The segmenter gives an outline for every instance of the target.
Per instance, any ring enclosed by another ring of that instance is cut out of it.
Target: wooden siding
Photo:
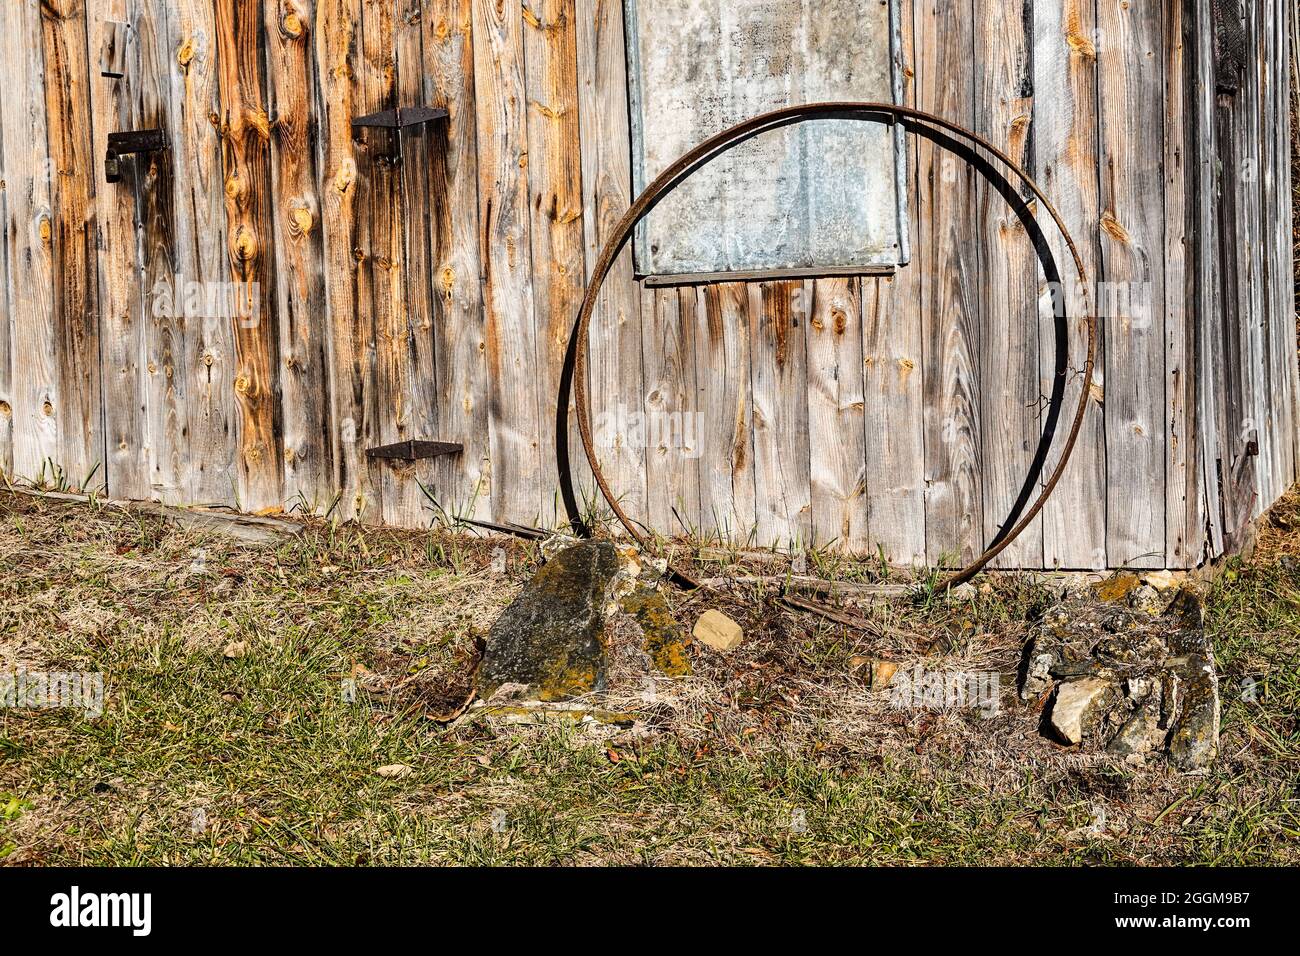
[[[0,6],[0,53],[9,82],[0,104],[0,469],[11,478],[106,490],[113,497],[293,509],[414,527],[450,514],[551,525],[563,519],[554,460],[557,394],[572,320],[600,246],[633,196],[623,11],[614,0],[12,0]],[[901,0],[903,99],[980,131],[1036,176],[1078,240],[1104,333],[1094,381],[1081,381],[1081,302],[1066,247],[1038,208],[1042,255],[1017,182],[1004,189],[930,137],[907,137],[911,263],[893,275],[653,287],[636,281],[628,248],[607,281],[593,329],[590,383],[601,463],[630,513],[655,531],[799,548],[830,544],[904,564],[961,562],[985,547],[1023,496],[1055,392],[1063,403],[1058,439],[1083,388],[1091,398],[1076,455],[1051,504],[999,563],[1007,567],[1191,566],[1219,552],[1297,479],[1297,388],[1288,134],[1293,6],[1285,0]],[[172,148],[125,159],[121,182],[105,183],[102,159],[109,132],[161,127]],[[409,464],[371,461],[365,449],[409,437],[463,442],[463,455]],[[448,108],[448,120],[402,131],[350,128],[354,115],[418,103]],[[589,472],[571,463],[580,502],[593,499]],[[1072,318],[1064,328],[1055,315],[1058,278]],[[1069,338],[1070,363],[1059,366],[1059,337]]]

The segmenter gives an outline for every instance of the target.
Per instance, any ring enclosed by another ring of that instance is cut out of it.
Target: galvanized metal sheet
[[[843,100],[896,101],[899,87],[896,28],[891,3],[868,0],[625,0],[632,123],[634,184],[637,192],[679,155],[716,132],[771,108],[800,103]],[[849,120],[824,120],[765,132],[692,174],[645,219],[635,237],[635,262],[639,275],[685,275],[758,270],[772,271],[897,265],[907,261],[901,129]]]

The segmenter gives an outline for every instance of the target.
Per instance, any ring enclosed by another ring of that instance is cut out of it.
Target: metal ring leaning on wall
[[[576,348],[573,381],[577,419],[584,452],[601,494],[628,533],[644,549],[651,550],[651,542],[622,509],[600,467],[594,448],[586,375],[590,324],[599,292],[615,260],[635,228],[651,208],[691,172],[742,141],[768,129],[819,118],[871,120],[873,116],[891,116],[895,121],[908,119],[939,128],[985,150],[1016,175],[1050,214],[1072,255],[1081,285],[1088,341],[1080,399],[1060,459],[1036,500],[1011,530],[1000,537],[976,559],[937,584],[935,590],[941,592],[969,580],[999,554],[1038,516],[1061,478],[1077,442],[1090,396],[1086,384],[1092,380],[1098,341],[1097,321],[1090,304],[1087,273],[1076,244],[1060,215],[1035,181],[1002,151],[980,135],[932,113],[891,103],[863,102],[832,102],[789,106],[763,113],[710,137],[678,158],[652,181],[618,221],[598,257],[575,323]],[[678,577],[695,584],[689,576],[676,571]],[[1058,298],[1064,308],[1065,297]]]

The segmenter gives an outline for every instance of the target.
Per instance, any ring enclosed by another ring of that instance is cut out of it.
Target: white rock
[[[1093,709],[1102,703],[1112,686],[1108,681],[1097,678],[1085,678],[1079,680],[1064,682],[1059,685],[1052,706],[1050,721],[1052,728],[1066,743],[1075,744],[1081,742],[1091,720]]]
[[[1157,570],[1146,573],[1141,579],[1143,583],[1152,587],[1159,591],[1171,590],[1179,585],[1179,577],[1175,572],[1168,570]]]

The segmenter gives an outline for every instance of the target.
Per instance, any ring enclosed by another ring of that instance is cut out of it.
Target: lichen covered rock
[[[1155,588],[1142,585],[1134,574],[1118,574],[1083,596],[1073,596],[1047,612],[1026,646],[1019,690],[1023,700],[1036,700],[1055,688],[1044,725],[1066,743],[1102,746],[1114,756],[1137,759],[1156,751],[1166,751],[1174,765],[1186,771],[1206,766],[1216,754],[1219,725],[1219,702],[1212,650],[1205,630],[1202,598],[1193,585],[1185,585],[1168,604],[1152,601]]]
[[[564,701],[603,689],[606,663],[602,637],[605,608],[622,569],[616,548],[608,542],[584,541],[557,551],[508,607],[492,627],[478,674],[478,692],[485,700],[509,685],[520,697],[530,696],[540,701]]]

